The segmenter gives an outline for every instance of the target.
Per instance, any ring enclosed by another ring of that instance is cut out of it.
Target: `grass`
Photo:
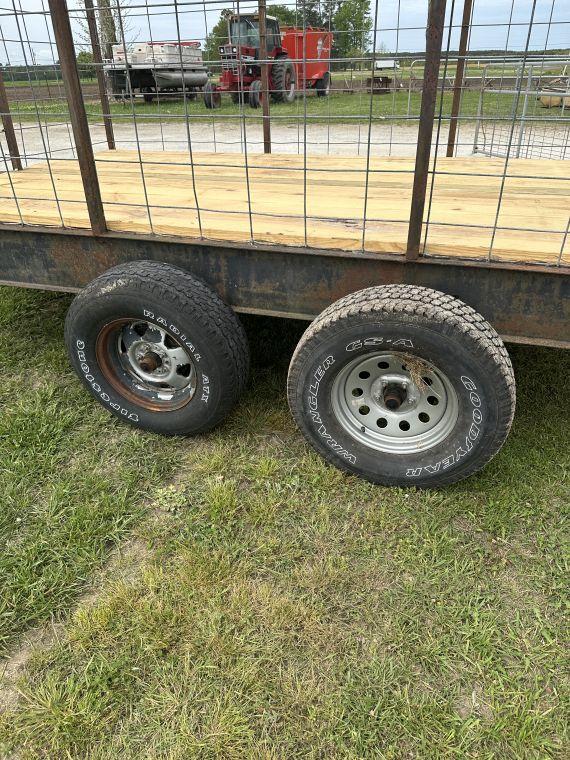
[[[413,124],[417,123],[422,95],[418,92],[412,92],[408,111],[408,95],[407,90],[388,94],[371,96],[367,92],[345,93],[333,92],[329,98],[319,98],[310,93],[306,99],[298,98],[295,104],[271,103],[271,115],[282,123],[303,121],[306,101],[307,116],[315,122],[326,123],[330,116],[334,122],[364,123],[368,121],[371,105],[373,118],[401,122],[411,119]],[[116,123],[133,123],[133,109],[139,123],[145,121],[156,123],[158,116],[184,118],[187,112],[192,120],[201,119],[210,122],[219,116],[234,117],[236,122],[242,118],[239,104],[233,104],[229,96],[223,96],[221,108],[208,112],[200,95],[195,100],[185,103],[180,99],[167,99],[146,103],[138,98],[132,103],[128,101],[110,103],[110,109]],[[512,118],[513,98],[494,92],[487,92],[485,96],[485,114],[486,118],[507,119]],[[47,122],[69,119],[67,106],[64,100],[54,99],[39,103],[40,120]],[[474,89],[462,93],[461,118],[476,118],[480,93]],[[12,114],[15,120],[37,121],[36,106],[29,100],[12,103]],[[103,116],[99,103],[89,102],[85,105],[90,122],[100,122]],[[444,119],[451,114],[452,92],[446,92],[443,96],[442,113]],[[246,105],[243,111],[248,120],[262,120],[261,110],[255,110]],[[545,114],[533,101],[529,111]],[[522,98],[518,109],[520,114],[523,106]],[[437,112],[441,106],[438,101]]]
[[[152,481],[167,476],[171,468],[167,442],[145,441],[128,428],[109,431],[106,416],[88,403],[70,370],[62,348],[64,315],[70,298],[2,288],[0,303],[0,409],[0,491],[3,497],[0,518],[0,600],[0,653],[31,625],[67,608],[92,571],[102,562],[110,550],[140,518],[143,498],[134,509],[132,503]]]
[[[564,513],[569,500],[567,439],[569,354],[551,349],[511,347],[518,384],[518,409],[513,431],[504,449],[479,476],[439,492],[378,488],[330,469],[306,447],[289,417],[284,395],[287,361],[304,325],[255,317],[245,320],[253,351],[253,376],[243,402],[219,430],[198,440],[169,440],[135,432],[113,420],[87,396],[69,371],[60,337],[68,297],[5,289],[0,293],[1,430],[0,437],[2,512],[0,570],[3,642],[14,647],[21,632],[56,615],[65,625],[57,643],[37,653],[19,682],[20,702],[0,715],[0,746],[21,758],[242,758],[563,757],[565,744],[564,611],[566,574]],[[135,546],[135,561],[128,575],[102,565],[116,547]],[[96,577],[96,596],[73,603]],[[27,348],[15,352],[15,338]]]
[[[372,106],[372,118],[403,122],[407,119],[418,120],[422,94],[415,91],[408,96],[407,84],[410,74],[410,68],[404,65],[397,75],[404,83],[404,88],[393,93],[371,97],[365,88],[351,93],[333,90],[362,86],[371,71],[332,71],[333,91],[329,98],[317,98],[310,90],[306,99],[307,117],[325,122],[331,116],[335,122],[366,123]],[[241,119],[240,107],[232,102],[229,96],[223,96],[221,108],[214,112],[206,110],[200,93],[196,100],[185,103],[180,99],[169,99],[164,95],[152,103],[145,103],[139,95],[134,102],[134,111],[138,120],[156,122],[156,116],[183,117],[187,114],[194,120],[202,118],[210,122],[213,115]],[[487,90],[484,99],[484,114],[486,118],[501,119],[512,119],[513,96]],[[41,120],[48,123],[70,118],[66,101],[56,94],[38,104]],[[271,114],[281,122],[296,122],[304,117],[305,101],[299,96],[295,104],[271,103]],[[11,108],[15,120],[25,121],[38,120],[32,92],[27,98],[13,101]],[[460,117],[469,119],[477,116],[479,102],[479,89],[465,89],[462,95]],[[111,101],[110,109],[117,122],[132,122],[133,104],[127,100],[123,102]],[[500,64],[486,68],[486,77],[514,77],[516,70]],[[445,119],[451,114],[452,92],[447,90],[438,98],[437,113],[440,108]],[[98,123],[103,115],[98,101],[85,102],[89,120]],[[529,109],[531,115],[537,116],[545,113],[532,97]],[[248,119],[261,120],[261,112],[245,107],[245,114]],[[446,68],[446,81],[452,81],[455,71],[455,64],[451,63]],[[413,72],[416,79],[423,77],[423,66],[421,62],[414,65]],[[473,63],[466,75],[473,77],[481,75],[482,70]],[[560,67],[542,71],[542,75],[561,74]],[[523,102],[522,96],[518,105],[518,114],[522,114]],[[546,116],[554,117],[552,112],[546,112]]]

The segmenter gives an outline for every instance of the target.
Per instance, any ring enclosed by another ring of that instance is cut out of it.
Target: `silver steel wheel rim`
[[[359,357],[344,367],[335,379],[332,390],[332,405],[335,416],[345,431],[355,439],[369,448],[386,453],[403,454],[427,450],[441,443],[451,432],[457,421],[459,409],[457,395],[447,376],[428,362],[406,354],[382,352]]]
[[[138,320],[133,322],[127,322],[120,327],[117,336],[117,353],[120,365],[129,377],[134,389],[140,393],[153,399],[159,403],[187,403],[196,391],[196,372],[193,361],[189,353],[172,334],[157,325],[146,321]]]

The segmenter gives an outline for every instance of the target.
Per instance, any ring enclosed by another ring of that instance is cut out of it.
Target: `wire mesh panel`
[[[470,39],[465,58],[467,76],[462,85],[459,129],[473,130],[474,153],[494,157],[471,162],[465,172],[442,159],[437,145],[434,149],[434,166],[424,232],[425,254],[443,253],[450,233],[457,237],[456,248],[466,255],[490,260],[503,259],[560,263],[567,255],[567,227],[570,208],[568,185],[570,175],[566,158],[568,116],[563,100],[545,115],[540,99],[552,88],[560,88],[568,67],[568,50],[561,49],[566,40],[569,21],[565,4],[553,0],[522,3],[512,1],[497,8],[492,27],[494,39],[503,43],[482,56],[475,43],[477,36],[491,34],[484,3],[473,3],[469,29]],[[460,10],[451,4],[447,49],[453,47],[453,15]],[[471,91],[470,78],[476,68],[481,70],[479,85]],[[439,127],[443,127],[446,110],[442,107]],[[464,197],[466,202],[453,202],[454,191],[458,198]],[[470,119],[474,109],[477,118]]]
[[[106,229],[140,234],[402,254],[568,264],[570,99],[568,95],[570,18],[562,0],[513,0],[497,7],[482,0],[439,0],[411,4],[396,0],[304,0],[276,4],[243,0],[8,0],[0,9],[1,108],[4,127],[1,141],[0,223],[76,228],[91,228],[98,200],[88,173],[92,146]],[[78,137],[83,120],[89,129],[90,147]],[[63,75],[65,62],[77,68],[77,78]]]
[[[567,60],[545,54],[541,60],[530,56],[525,65],[512,70],[510,79],[503,74],[499,77],[488,75],[490,64],[486,66],[487,71],[482,75],[474,142],[474,151],[490,156],[559,159],[567,159],[570,139],[570,73]],[[512,140],[510,123],[491,118],[498,109],[512,113],[518,108],[516,128]],[[501,67],[507,67],[504,59]]]

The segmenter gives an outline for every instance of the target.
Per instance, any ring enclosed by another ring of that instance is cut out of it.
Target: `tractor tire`
[[[510,430],[515,407],[515,381],[509,357],[500,337],[481,315],[455,297],[414,285],[389,285],[366,289],[352,294],[331,305],[308,327],[291,360],[288,381],[288,400],[294,418],[307,440],[325,459],[341,469],[376,483],[393,486],[437,487],[459,481],[480,470],[501,448]]]
[[[331,84],[331,77],[329,72],[325,72],[325,73],[321,79],[317,80],[315,87],[316,87],[317,97],[325,97],[329,96],[330,92]]]
[[[204,105],[208,109],[218,109],[221,105],[221,95],[219,91],[209,82],[203,88]]]
[[[187,272],[159,262],[139,261],[113,268],[92,281],[74,300],[66,317],[65,338],[72,365],[89,392],[111,413],[136,427],[166,435],[187,435],[207,431],[222,421],[237,401],[246,384],[249,366],[249,350],[243,327],[231,309],[205,284]]]
[[[288,57],[283,57],[276,60],[271,67],[271,76],[273,84],[272,99],[276,102],[282,102],[291,103],[295,101],[296,78],[294,64]]]
[[[262,97],[261,80],[255,80],[251,82],[249,89],[249,95],[248,99],[250,107],[256,109],[260,107],[262,102]]]

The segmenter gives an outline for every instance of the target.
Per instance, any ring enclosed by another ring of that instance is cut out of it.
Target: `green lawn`
[[[52,619],[61,621],[57,641],[37,652],[18,681],[19,701],[10,682],[0,689],[0,754],[22,758],[154,759],[219,758],[561,758],[565,756],[564,612],[567,548],[564,518],[570,495],[567,481],[570,353],[549,349],[511,347],[518,384],[518,410],[511,437],[498,457],[478,476],[443,491],[425,492],[375,487],[327,467],[304,443],[289,417],[284,392],[287,362],[304,324],[258,318],[245,319],[253,351],[253,375],[243,402],[219,430],[196,440],[169,440],[133,431],[114,420],[86,394],[69,369],[62,342],[67,296],[3,288],[0,292],[0,637],[4,652],[17,659],[23,635]]]
[[[330,118],[331,123],[354,122],[368,122],[371,105],[373,118],[402,123],[410,117],[417,124],[422,94],[418,92],[412,92],[408,110],[408,91],[401,90],[394,93],[372,96],[364,91],[352,93],[333,92],[329,98],[320,98],[311,93],[305,98],[299,97],[294,104],[280,103],[271,103],[271,115],[281,122],[303,122],[305,109],[310,121],[324,123]],[[111,112],[116,123],[132,123],[134,111],[139,122],[145,121],[156,123],[160,114],[166,120],[170,117],[185,117],[186,113],[194,120],[201,119],[209,122],[220,117],[234,116],[237,121],[242,118],[239,104],[233,104],[229,96],[223,96],[221,108],[214,111],[205,109],[201,94],[196,100],[185,103],[180,99],[159,98],[152,103],[146,103],[138,97],[133,101],[111,101]],[[508,119],[512,117],[513,96],[487,92],[485,96],[485,115],[489,118],[499,118]],[[40,102],[38,109],[42,121],[59,121],[69,118],[67,106],[64,100],[53,99]],[[13,103],[11,107],[14,120],[37,121],[36,105],[30,100]],[[473,120],[477,113],[479,94],[476,90],[464,91],[462,99],[461,117]],[[90,121],[99,123],[103,117],[99,102],[90,101],[85,105]],[[262,120],[261,109],[252,109],[246,104],[242,110],[248,120]],[[444,118],[451,114],[452,92],[446,92],[443,97],[442,114]],[[554,119],[559,112],[537,108],[533,99],[529,110]],[[522,109],[522,97],[519,106],[519,114]],[[441,108],[438,100],[437,114]]]

